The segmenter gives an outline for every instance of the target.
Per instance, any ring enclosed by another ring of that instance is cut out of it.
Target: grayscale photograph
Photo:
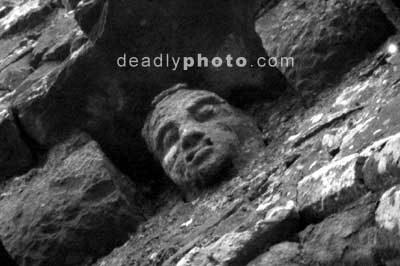
[[[400,1],[396,0],[0,0],[0,266],[400,266]]]

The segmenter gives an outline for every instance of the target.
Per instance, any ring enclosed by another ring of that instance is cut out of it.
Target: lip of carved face
[[[199,165],[206,160],[209,155],[213,152],[213,148],[209,146],[202,146],[190,153],[186,156],[186,162],[187,162],[191,165]]]

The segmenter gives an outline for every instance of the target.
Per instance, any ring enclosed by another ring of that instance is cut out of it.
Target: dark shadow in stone
[[[6,250],[0,240],[0,265],[5,266],[17,266],[17,265],[13,260]]]

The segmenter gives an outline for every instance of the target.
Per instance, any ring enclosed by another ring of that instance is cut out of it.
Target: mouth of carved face
[[[212,182],[212,179],[225,170],[230,161],[231,157],[231,151],[227,147],[216,145],[205,145],[201,147],[190,153],[186,157],[186,174],[187,178],[191,180],[198,181],[204,185]]]
[[[186,155],[185,160],[186,161],[188,165],[192,165],[194,166],[199,165],[203,162],[212,154],[214,150],[213,148],[213,144],[211,140],[207,139],[204,144],[193,151],[190,152]]]

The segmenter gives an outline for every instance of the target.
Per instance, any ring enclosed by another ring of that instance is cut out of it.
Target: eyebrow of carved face
[[[169,132],[173,130],[178,128],[177,127],[176,123],[172,121],[169,121],[165,123],[155,132],[155,151],[160,152],[160,151],[163,152],[164,144],[164,139],[168,132]]]
[[[204,96],[197,99],[186,108],[189,113],[196,113],[196,111],[204,105],[208,104],[212,104],[217,105],[226,103],[224,100],[213,95],[207,95],[209,96]]]

